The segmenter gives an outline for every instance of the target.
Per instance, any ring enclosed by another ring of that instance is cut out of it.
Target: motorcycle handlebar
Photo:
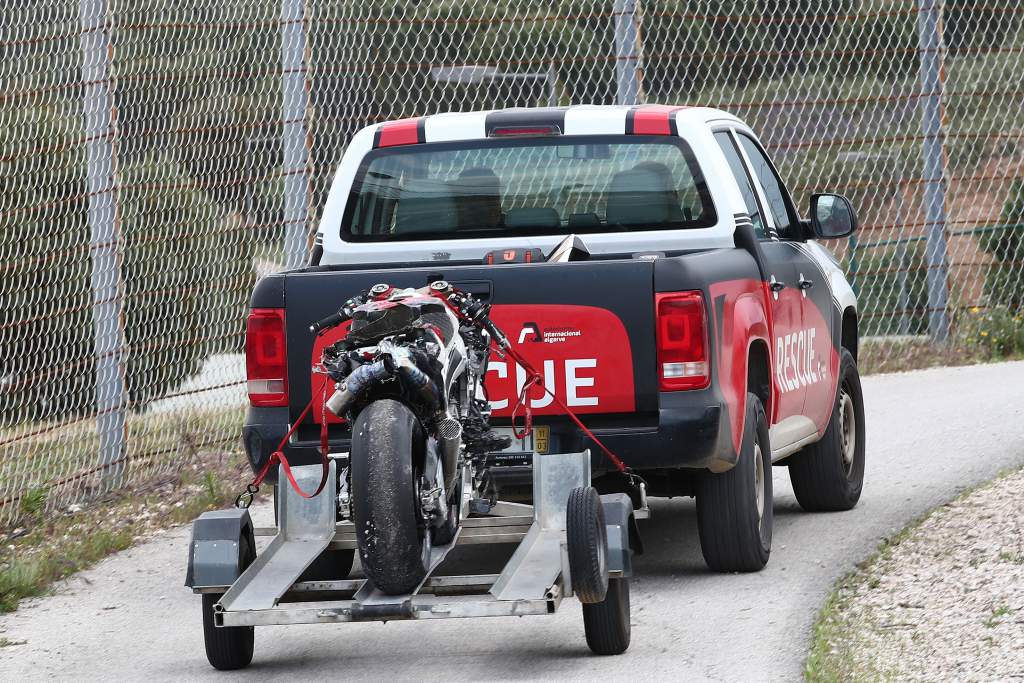
[[[311,332],[317,335],[329,328],[335,327],[347,321],[349,318],[342,309],[332,314],[311,324],[309,328]]]

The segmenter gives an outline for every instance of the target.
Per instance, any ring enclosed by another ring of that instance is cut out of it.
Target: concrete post
[[[310,190],[309,181],[309,156],[306,121],[309,99],[306,81],[306,35],[304,0],[281,0],[282,135],[284,202],[283,216],[285,231],[284,241],[285,263],[288,269],[304,266],[308,255],[308,214]]]
[[[641,21],[637,6],[638,0],[614,0],[613,12],[616,55],[615,63],[617,83],[616,104],[636,105],[642,101],[642,40]]]
[[[926,233],[926,251],[929,322],[929,333],[934,342],[944,342],[949,334],[948,297],[948,274],[945,197],[946,189],[943,108],[943,56],[945,49],[942,33],[942,0],[919,0],[917,21],[919,44],[921,98],[920,103],[922,136],[923,190]]]
[[[111,86],[111,49],[108,0],[80,0],[84,130],[86,145],[88,205],[87,216],[90,228],[91,288],[95,362],[95,392],[101,475],[104,486],[111,489],[120,485],[125,463],[125,419],[126,395],[122,370],[124,345],[120,281],[115,148],[116,124]]]

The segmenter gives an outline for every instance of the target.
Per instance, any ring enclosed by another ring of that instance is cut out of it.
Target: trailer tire
[[[808,446],[788,459],[790,477],[795,496],[805,511],[846,511],[856,506],[862,491],[865,465],[865,427],[862,390],[856,362],[849,350],[841,349],[839,383],[831,417],[821,440]]]
[[[605,599],[597,603],[582,605],[586,639],[587,643],[592,652],[598,655],[617,655],[623,653],[629,646],[631,636],[629,578],[609,578]]]
[[[761,570],[766,564],[770,555],[773,521],[773,508],[771,454],[767,423],[762,403],[757,395],[748,392],[746,414],[742,440],[738,461],[732,469],[721,473],[706,473],[700,480],[696,500],[698,527],[702,553],[709,568],[721,572],[744,572]]]
[[[382,399],[371,403],[360,412],[354,423],[350,453],[353,519],[363,571],[376,587],[384,593],[393,595],[409,593],[421,583],[428,570],[430,545],[428,529],[419,512],[420,506],[416,484],[419,478],[417,466],[422,467],[425,439],[419,421],[408,407],[396,400]]]
[[[205,650],[209,663],[217,670],[235,670],[245,668],[251,663],[254,652],[254,627],[216,627],[215,620],[214,607],[223,594],[202,594],[202,613]],[[252,563],[256,556],[254,540],[250,535],[241,538],[239,567],[242,572]]]
[[[566,514],[567,543],[572,589],[583,604],[602,603],[608,590],[607,533],[602,503],[595,487],[588,486],[572,489],[568,500]]]

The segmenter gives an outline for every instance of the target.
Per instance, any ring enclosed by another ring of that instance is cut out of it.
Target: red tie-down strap
[[[529,404],[529,392],[535,386],[540,386],[570,418],[584,434],[596,444],[617,469],[620,473],[627,473],[629,469],[618,456],[607,447],[588,429],[571,409],[553,392],[544,384],[542,375],[513,348],[509,345],[504,351],[519,365],[526,371],[527,378],[519,395],[518,399],[511,416],[513,433],[517,439],[522,440],[532,432],[532,414]],[[523,428],[521,432],[516,426],[516,420],[521,407],[523,411]]]
[[[250,496],[256,492],[274,464],[279,462],[282,466],[286,476],[294,490],[302,497],[308,499],[315,497],[322,492],[327,482],[329,473],[329,466],[328,453],[329,449],[327,419],[321,420],[320,439],[320,449],[322,472],[320,483],[314,492],[310,494],[303,491],[297,482],[293,474],[289,463],[283,451],[290,438],[309,413],[319,395],[322,402],[326,404],[326,393],[330,377],[326,373],[317,392],[313,392],[311,400],[302,412],[258,473],[253,481],[246,489]]]

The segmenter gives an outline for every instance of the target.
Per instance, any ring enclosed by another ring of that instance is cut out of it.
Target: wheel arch
[[[849,350],[855,361],[858,361],[858,346],[859,342],[858,331],[858,321],[856,308],[848,307],[842,312],[841,325],[841,337],[840,335],[841,346]]]
[[[772,414],[771,367],[770,352],[766,340],[762,338],[754,338],[749,345],[747,364],[747,388],[749,392],[757,395],[761,401],[767,417]]]
[[[732,417],[733,447],[738,456],[743,434],[743,427],[746,421],[747,392],[753,390],[752,378],[761,383],[762,389],[754,391],[765,406],[765,416],[771,416],[768,407],[771,403],[771,352],[768,343],[768,318],[762,301],[752,293],[738,297],[733,313],[733,354],[734,362],[731,391],[734,404],[729,407],[735,413]],[[764,375],[767,371],[767,382]],[[765,388],[767,393],[762,393]]]

